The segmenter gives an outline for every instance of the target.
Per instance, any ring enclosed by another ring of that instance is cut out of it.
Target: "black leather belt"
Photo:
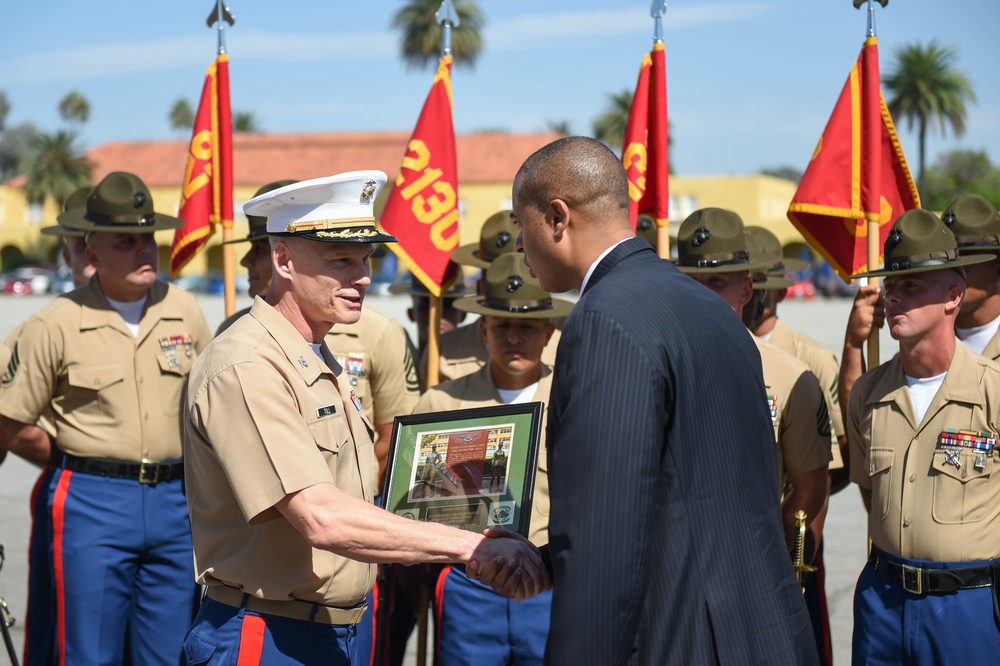
[[[140,462],[131,462],[97,458],[81,457],[65,454],[63,458],[62,467],[71,471],[100,476],[133,480],[143,484],[154,485],[160,482],[169,482],[183,478],[183,461],[177,461],[164,463],[145,459]]]
[[[921,568],[895,562],[877,553],[873,552],[869,558],[873,568],[882,578],[900,585],[911,594],[946,593],[966,589],[989,587],[993,585],[993,568],[989,565],[964,568],[939,569]]]

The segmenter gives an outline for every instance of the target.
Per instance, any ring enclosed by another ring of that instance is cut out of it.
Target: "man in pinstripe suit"
[[[566,322],[555,365],[547,434],[551,500],[549,545],[554,574],[552,620],[546,661],[551,664],[815,664],[817,660],[806,609],[785,548],[775,484],[776,454],[758,353],[742,322],[718,296],[683,275],[634,235],[630,222],[628,181],[619,159],[601,143],[582,137],[567,137],[543,147],[524,162],[513,184],[513,209],[520,231],[516,245],[547,292],[580,289],[581,299]]]

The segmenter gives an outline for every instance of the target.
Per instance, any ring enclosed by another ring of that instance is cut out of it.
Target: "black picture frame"
[[[437,522],[480,533],[490,527],[502,527],[528,535],[544,403],[527,403],[401,416],[394,420],[382,497],[384,509],[414,520]]]

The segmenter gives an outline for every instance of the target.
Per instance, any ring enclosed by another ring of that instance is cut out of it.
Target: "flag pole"
[[[662,19],[667,10],[667,0],[653,0],[651,5],[650,12],[651,16],[654,20],[654,30],[653,43],[654,47],[658,44],[663,44],[663,28]],[[657,245],[658,253],[661,258],[670,258],[670,235],[669,222],[664,226],[657,225]]]
[[[868,218],[867,223],[867,256],[868,270],[877,269],[879,264],[880,244],[879,219]],[[867,369],[875,369],[880,363],[880,337],[878,327],[872,325],[867,344]],[[867,0],[868,17],[867,22],[867,37],[876,37],[876,33],[873,0]],[[880,281],[878,277],[871,277],[867,279],[869,285],[878,287]],[[860,8],[862,0],[853,0],[856,8]],[[879,0],[883,7],[887,4],[889,0]]]
[[[235,262],[233,245],[229,242],[233,237],[232,225],[222,223],[222,250],[224,289],[224,302],[225,316],[230,318],[235,312]],[[214,13],[209,15],[207,22],[209,28],[212,28],[214,23],[218,23],[217,34],[217,56],[226,55],[225,26],[227,22],[232,26],[235,20],[228,7],[224,6],[222,0],[216,0]],[[214,176],[220,177],[221,173]]]
[[[442,296],[431,293],[429,298],[428,345],[427,352],[428,362],[427,366],[426,387],[430,388],[437,385],[440,380],[439,372],[440,366],[440,325],[442,310]],[[452,28],[458,26],[460,22],[452,0],[444,0],[435,14],[436,21],[442,25],[442,36],[441,57],[452,55]],[[418,648],[418,656],[424,656],[426,652]],[[425,639],[423,631],[417,641]]]

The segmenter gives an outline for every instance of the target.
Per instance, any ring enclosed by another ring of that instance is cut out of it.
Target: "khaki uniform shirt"
[[[478,320],[461,326],[442,334],[440,344],[440,369],[441,381],[459,378],[476,372],[490,360],[479,326]],[[557,327],[542,353],[541,360],[547,366],[554,367],[556,352],[561,333]],[[422,366],[426,368],[426,359]]]
[[[848,409],[848,439],[851,452],[851,480],[870,493],[869,534],[875,546],[899,557],[944,562],[986,560],[1000,556],[1000,451],[995,447],[977,469],[975,450],[962,448],[958,461],[960,466],[948,462],[947,452],[937,446],[939,435],[948,428],[1000,433],[1000,366],[958,344],[946,376],[919,424],[917,420],[899,356],[860,377],[852,388]]]
[[[770,405],[778,453],[780,487],[784,488],[785,473],[797,474],[814,470],[828,464],[831,460],[830,427],[827,405],[817,380],[803,363],[756,336],[752,336],[757,345],[761,358],[764,381]]]
[[[786,325],[781,319],[776,319],[774,327],[767,341],[787,353],[802,361],[817,378],[824,393],[826,400],[833,433],[832,447],[833,461],[830,468],[839,469],[843,467],[838,439],[846,434],[839,404],[838,384],[839,376],[839,363],[832,352],[810,338]]]
[[[361,401],[365,414],[372,424],[391,423],[396,416],[411,414],[420,396],[418,379],[411,344],[402,326],[387,315],[366,305],[359,321],[354,324],[334,326],[326,337],[326,343],[345,372],[351,388]]]
[[[373,501],[374,456],[371,425],[353,402],[341,369],[325,344],[321,347],[322,361],[291,323],[259,297],[249,313],[212,342],[192,370],[184,421],[187,496],[192,530],[196,574],[201,584],[232,586],[260,598],[274,600],[296,599],[336,606],[353,606],[361,602],[374,583],[375,566],[313,548],[274,506],[289,494],[320,483],[334,483],[342,492]]]
[[[1000,360],[1000,330],[998,330],[997,334],[992,338],[982,352],[982,356],[994,360]]]
[[[413,413],[428,413],[499,405],[503,405],[488,365],[473,373],[452,381],[445,382],[429,389],[420,399]],[[547,418],[547,410],[551,386],[552,370],[547,366],[543,366],[542,374],[532,400],[544,403],[540,440],[538,445],[537,468],[533,493],[528,539],[538,547],[548,543],[549,495],[547,473],[547,457],[545,453],[545,434]]]
[[[194,361],[212,337],[194,296],[158,280],[149,290],[137,337],[131,332],[122,317],[108,304],[96,276],[86,285],[57,298],[25,322],[14,351],[19,363],[4,377],[0,391],[0,413],[15,421],[33,425],[50,407],[59,449],[72,455],[130,461],[175,459],[182,456],[180,417],[187,376]]]
[[[11,349],[6,345],[0,342],[0,368],[5,374],[7,371],[7,367],[11,357]]]

